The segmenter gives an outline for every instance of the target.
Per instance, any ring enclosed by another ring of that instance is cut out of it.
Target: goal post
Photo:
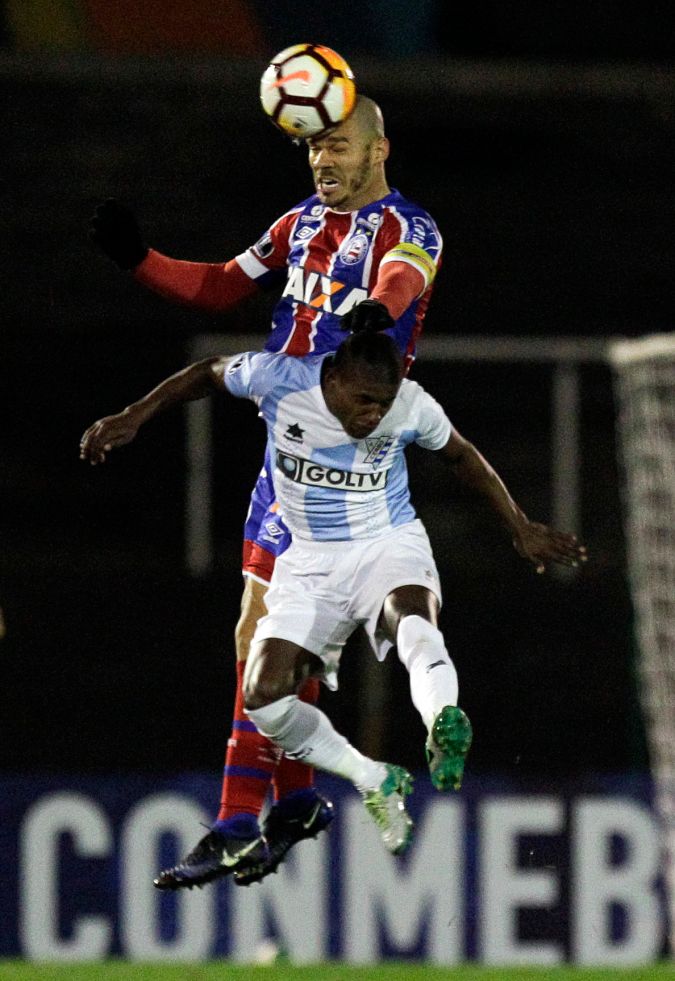
[[[640,694],[655,787],[655,803],[662,822],[665,864],[665,882],[668,893],[671,951],[675,951],[675,333],[614,342],[608,350],[613,369],[617,412],[617,432],[622,482],[622,499],[629,577],[635,618]]]

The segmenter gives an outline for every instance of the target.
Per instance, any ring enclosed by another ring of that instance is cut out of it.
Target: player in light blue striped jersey
[[[335,730],[324,712],[296,695],[308,677],[317,677],[335,689],[341,651],[352,632],[362,624],[379,660],[394,645],[409,674],[412,699],[427,729],[426,750],[432,782],[438,790],[459,789],[472,736],[470,722],[458,705],[458,678],[437,625],[442,591],[429,541],[410,499],[404,450],[412,441],[438,454],[465,487],[488,506],[504,526],[518,552],[542,573],[550,561],[574,566],[586,559],[586,550],[574,537],[529,520],[479,451],[455,430],[440,405],[416,383],[403,377],[403,362],[395,343],[383,332],[352,334],[335,353],[299,359],[265,352],[207,359],[177,373],[121,413],[98,421],[83,434],[81,456],[94,464],[104,462],[109,450],[132,441],[141,425],[171,405],[223,390],[255,401],[266,424],[280,510],[292,534],[292,544],[277,560],[266,602],[268,613],[258,623],[244,679],[247,712],[258,729],[291,757],[350,780],[360,792],[388,850],[402,853],[410,841],[413,825],[404,805],[412,780],[403,768],[367,758]],[[212,830],[185,861],[199,878],[233,856]],[[254,847],[265,847],[261,836]]]

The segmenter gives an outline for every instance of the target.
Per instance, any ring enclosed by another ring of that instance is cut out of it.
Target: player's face
[[[394,384],[381,381],[373,372],[367,370],[351,372],[347,375],[329,369],[326,373],[322,386],[326,404],[331,413],[337,418],[349,436],[356,439],[364,439],[376,429],[394,402],[401,382]]]
[[[338,211],[349,211],[356,210],[385,196],[389,191],[384,176],[383,164],[388,152],[388,141],[363,132],[355,119],[351,118],[324,134],[308,140],[310,166],[312,170],[317,194],[322,203]]]

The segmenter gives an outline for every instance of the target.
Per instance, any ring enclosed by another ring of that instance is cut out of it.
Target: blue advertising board
[[[295,847],[278,874],[244,889],[225,878],[202,889],[161,894],[151,884],[156,871],[190,851],[212,819],[219,788],[217,778],[193,774],[176,777],[7,777],[0,780],[0,956],[55,960],[97,960],[113,956],[139,960],[194,961],[223,957],[252,962],[273,942],[298,964],[336,958],[356,963],[413,958],[444,965],[465,962],[544,965],[562,963],[621,965],[652,962],[663,955],[666,931],[660,836],[646,778],[588,779],[569,786],[468,777],[460,794],[435,794],[425,774],[418,777],[411,803],[417,833],[409,853],[397,859],[386,852],[356,793],[345,783],[319,776],[319,787],[335,801],[337,816],[329,832]]]

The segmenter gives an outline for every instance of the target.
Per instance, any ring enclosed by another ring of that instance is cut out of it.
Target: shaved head
[[[380,108],[375,101],[368,97],[363,95],[358,95],[355,107],[351,115],[351,117],[357,125],[360,131],[369,141],[373,139],[382,138],[385,136],[383,115]]]

